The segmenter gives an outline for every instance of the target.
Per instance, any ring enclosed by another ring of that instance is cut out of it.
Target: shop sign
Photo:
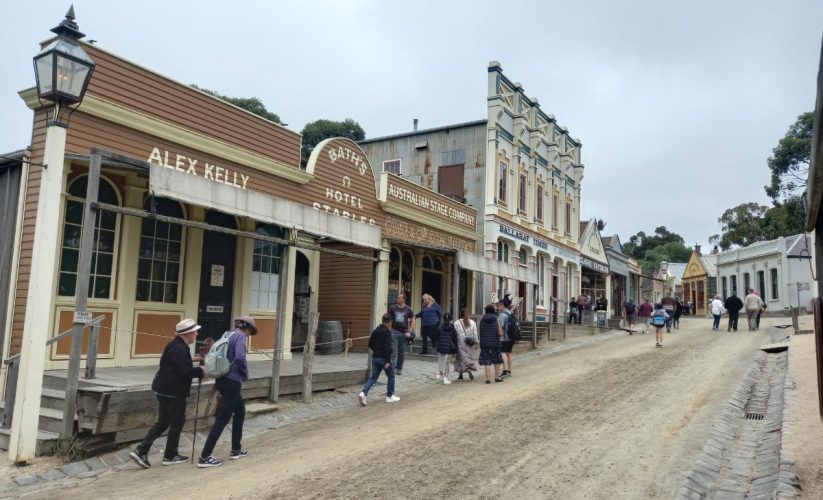
[[[527,243],[533,244],[535,247],[550,251],[554,254],[572,262],[578,262],[579,255],[567,249],[554,244],[551,241],[534,236],[512,228],[503,224],[499,224],[499,232],[503,234]]]
[[[472,228],[474,228],[476,223],[476,217],[470,213],[458,209],[424,194],[415,192],[399,185],[389,176],[388,187],[388,196],[414,207],[440,215]]]
[[[391,216],[387,216],[383,230],[384,236],[394,239],[445,248],[452,248],[474,253],[475,249],[475,245],[473,241],[461,238],[448,233],[431,228],[421,224],[412,223],[404,219]]]
[[[194,159],[184,155],[171,152],[167,150],[161,151],[158,147],[154,147],[146,162],[190,175],[197,176],[217,183],[226,185],[245,190],[250,177],[234,170],[205,162],[200,163],[198,159]]]
[[[582,256],[581,255],[580,260],[581,265],[588,267],[591,269],[601,273],[609,273],[609,266],[592,260],[586,257]]]
[[[323,146],[321,153],[316,162],[312,167],[333,173],[333,183],[315,188],[310,190],[313,196],[323,196],[322,200],[315,199],[311,204],[314,209],[336,216],[341,217],[365,224],[376,225],[377,221],[367,213],[373,209],[370,205],[377,205],[376,196],[372,199],[365,199],[357,193],[358,188],[362,193],[364,188],[374,194],[374,181],[370,166],[366,157],[358,150],[348,146],[343,141],[335,139],[333,143]]]

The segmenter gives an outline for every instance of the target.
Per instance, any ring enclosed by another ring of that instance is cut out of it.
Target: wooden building
[[[682,277],[683,300],[692,303],[694,307],[695,315],[708,315],[708,306],[711,300],[717,292],[717,259],[716,254],[702,255],[700,246],[696,245],[689,259]]]

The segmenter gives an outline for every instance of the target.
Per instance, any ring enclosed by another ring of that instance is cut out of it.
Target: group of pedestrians
[[[191,319],[185,319],[176,325],[174,337],[165,347],[151,387],[158,401],[158,419],[135,449],[130,452],[130,458],[142,468],[152,467],[147,455],[154,441],[168,430],[162,465],[167,466],[186,462],[190,458],[179,453],[179,440],[185,420],[187,399],[190,395],[193,378],[200,381],[207,376],[204,366],[195,366],[194,362],[202,362],[200,355],[192,357],[189,346],[194,343],[201,326]],[[234,320],[233,329],[223,334],[227,340],[226,357],[230,363],[228,371],[214,381],[214,389],[219,395],[214,422],[197,462],[199,468],[223,466],[223,460],[216,458],[213,453],[217,441],[227,424],[232,419],[230,459],[239,459],[248,455],[248,451],[241,447],[245,409],[244,401],[241,392],[242,385],[249,375],[246,353],[248,336],[258,334],[254,318],[243,316]]]
[[[424,293],[421,311],[415,314],[406,303],[406,294],[400,291],[397,301],[382,318],[381,324],[372,331],[369,341],[369,348],[372,352],[371,374],[358,396],[359,405],[366,406],[369,392],[383,372],[388,380],[386,395],[386,403],[394,403],[400,400],[396,393],[396,377],[401,375],[407,346],[415,340],[415,318],[420,318],[423,347],[422,354],[428,353],[430,343],[438,356],[438,369],[437,380],[446,386],[452,383],[450,372],[453,368],[458,380],[474,380],[479,365],[484,367],[485,383],[502,382],[504,378],[512,376],[513,348],[516,341],[509,334],[516,321],[514,315],[517,305],[512,302],[509,294],[495,304],[489,304],[484,309],[484,315],[476,322],[470,318],[467,308],[461,308],[459,318],[455,321],[448,312],[444,313],[433,297]]]
[[[710,305],[710,311],[713,317],[712,331],[718,331],[720,327],[720,319],[723,314],[728,314],[728,322],[727,331],[738,331],[738,323],[740,311],[745,310],[747,317],[748,331],[755,331],[759,330],[761,315],[764,314],[767,306],[760,296],[758,292],[750,288],[746,290],[747,294],[742,300],[736,295],[736,290],[732,290],[731,295],[723,301],[719,295],[715,296]]]
[[[601,292],[593,302],[588,293],[584,292],[576,297],[572,297],[569,303],[569,312],[567,322],[570,324],[576,324],[580,325],[582,321],[583,312],[588,311],[608,311],[608,300]]]

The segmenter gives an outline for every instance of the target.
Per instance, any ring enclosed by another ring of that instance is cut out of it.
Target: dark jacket
[[[481,348],[500,348],[500,341],[501,337],[498,336],[498,329],[499,325],[497,315],[495,314],[485,314],[478,323],[478,333],[480,345]]]
[[[152,385],[152,390],[162,396],[184,398],[190,396],[192,378],[200,378],[202,372],[200,367],[194,367],[189,348],[185,341],[180,336],[175,336],[166,346],[161,357],[159,368]]]
[[[457,333],[452,323],[441,326],[440,333],[437,338],[436,347],[436,352],[443,354],[450,354],[456,352],[457,340]]]
[[[391,359],[393,351],[393,345],[391,335],[391,330],[385,326],[381,324],[371,332],[368,346],[373,352],[373,358],[381,358],[387,361]]]
[[[743,308],[743,303],[741,299],[735,295],[733,295],[725,299],[724,306],[728,313],[735,315]]]
[[[424,307],[414,316],[417,318],[421,318],[421,326],[436,326],[440,321],[442,313],[441,306],[436,302],[431,305]]]

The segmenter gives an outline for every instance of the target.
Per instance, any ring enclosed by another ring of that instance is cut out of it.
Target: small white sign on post
[[[74,311],[73,318],[73,323],[78,324],[92,324],[92,313],[88,311]]]

